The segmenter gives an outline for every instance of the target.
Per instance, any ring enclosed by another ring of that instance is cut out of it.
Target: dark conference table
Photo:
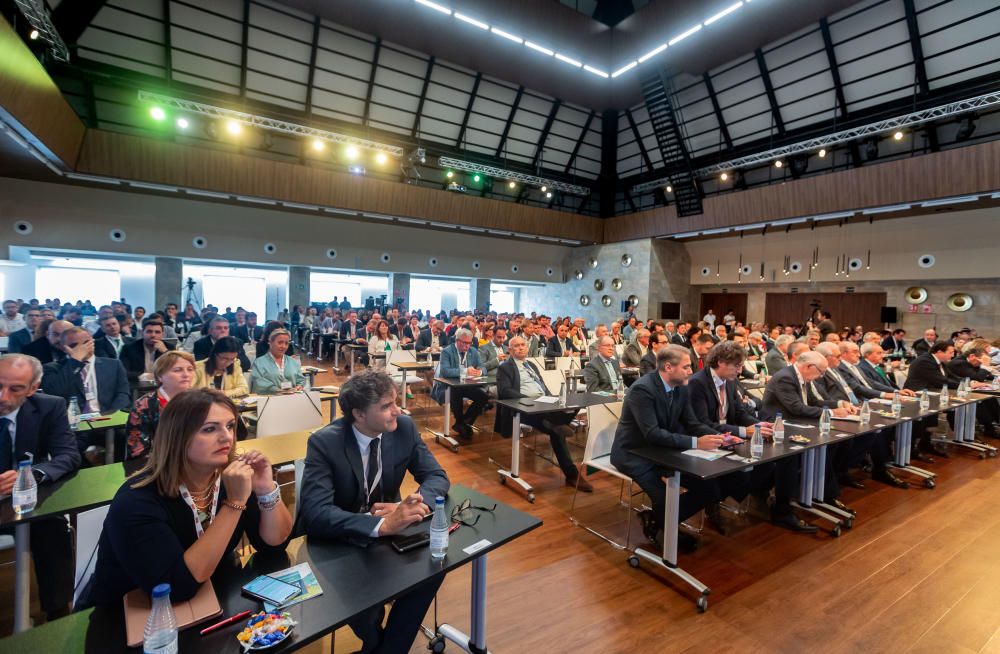
[[[255,554],[246,567],[221,570],[212,579],[225,617],[247,609],[260,610],[260,603],[241,595],[241,586],[260,574],[272,573],[299,563],[309,563],[324,593],[286,609],[298,624],[287,641],[273,651],[294,651],[345,625],[352,617],[399,597],[438,574],[472,563],[471,633],[467,635],[453,625],[441,624],[437,633],[467,652],[486,651],[486,610],[487,554],[543,524],[540,520],[459,484],[449,491],[447,509],[467,498],[476,506],[496,506],[494,513],[478,511],[479,521],[472,527],[464,525],[450,535],[448,556],[441,562],[432,561],[427,547],[399,555],[385,538],[366,548],[340,543],[300,538],[294,557]],[[107,654],[137,651],[126,647],[122,606],[92,608],[0,641],[0,650],[12,652],[79,652]],[[186,654],[242,651],[235,637],[245,624],[245,620],[206,636],[198,636],[198,626],[181,631],[178,650]],[[427,521],[410,530],[430,529]],[[463,550],[477,544],[470,554]],[[202,627],[217,621],[209,620]]]

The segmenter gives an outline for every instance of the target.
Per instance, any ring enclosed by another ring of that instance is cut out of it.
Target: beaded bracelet
[[[257,499],[258,505],[261,511],[269,511],[275,508],[281,499],[280,488],[276,482],[274,490],[267,494],[263,495],[257,495]]]

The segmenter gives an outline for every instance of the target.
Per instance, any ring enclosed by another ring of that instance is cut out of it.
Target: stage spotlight
[[[729,177],[727,173],[723,172],[720,176],[721,181],[723,181],[723,182],[727,181]]]
[[[312,142],[312,147],[314,151],[318,152],[322,152],[325,148],[325,144],[321,139],[317,139]]]
[[[775,165],[776,168],[782,168],[784,164],[783,163],[781,160],[777,160],[774,165]]]
[[[155,106],[150,109],[150,114],[153,119],[158,122],[163,121],[166,117],[166,113],[162,107]]]
[[[452,179],[454,176],[454,172],[449,170],[449,171],[446,172],[446,176],[448,179]]]
[[[547,192],[546,194],[546,198],[549,199],[553,198],[552,197],[552,193],[551,192]]]
[[[818,155],[821,158],[825,158],[825,157],[827,153],[826,149],[820,149]]]
[[[902,131],[896,131],[893,136],[894,140],[899,141],[903,140],[904,134]]]
[[[669,185],[669,183],[666,187],[666,193],[671,193],[673,192],[672,185]]]
[[[233,136],[237,136],[242,132],[242,127],[238,121],[232,120],[228,120],[226,126],[227,132]]]
[[[481,181],[481,177],[479,174],[475,174],[473,177],[473,181],[477,183]]]
[[[179,129],[186,130],[189,126],[189,121],[185,118],[181,117],[176,120],[176,125]]]
[[[968,140],[972,136],[976,129],[975,116],[966,116],[960,124],[955,137],[957,141],[961,141]]]
[[[375,155],[375,160],[378,165],[383,165],[387,163],[388,159],[386,154],[380,152]]]
[[[355,146],[351,145],[346,148],[344,152],[346,159],[353,160],[357,158],[359,154],[358,150]]]
[[[545,185],[543,185],[540,189],[542,193],[546,193],[548,191],[548,187]]]
[[[516,182],[514,181],[510,181],[508,184],[508,188],[512,190],[516,187]]]
[[[29,34],[29,39],[33,40],[37,40],[39,37],[39,32],[37,29],[33,29]]]

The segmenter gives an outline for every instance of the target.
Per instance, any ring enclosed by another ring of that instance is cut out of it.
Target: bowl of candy
[[[287,639],[296,624],[291,618],[289,613],[272,613],[261,611],[254,615],[249,619],[245,628],[236,636],[243,648],[243,652],[261,650],[271,648]]]

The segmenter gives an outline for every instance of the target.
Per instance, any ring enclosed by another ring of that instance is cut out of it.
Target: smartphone
[[[300,594],[303,590],[298,586],[267,575],[261,575],[242,587],[242,591],[249,596],[262,600],[270,604],[279,606]]]
[[[411,535],[402,535],[394,537],[391,542],[397,552],[402,553],[428,545],[430,540],[430,536],[429,532],[423,532]]]
[[[530,401],[520,400],[518,402],[519,405],[528,406],[534,406],[534,402]]]

